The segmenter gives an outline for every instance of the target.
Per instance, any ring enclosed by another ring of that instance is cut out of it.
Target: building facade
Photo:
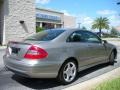
[[[54,11],[49,9],[37,8],[36,9],[36,25],[42,27],[46,29],[51,28],[58,28],[62,27],[64,20],[63,22],[64,18],[63,20],[64,17],[64,14],[60,12]]]
[[[75,28],[76,26],[76,18],[72,16],[70,16],[64,15],[64,27],[67,28]]]
[[[75,17],[71,16],[67,16],[63,14],[65,13],[54,10],[43,8],[36,8],[36,25],[40,27],[42,27],[46,29],[53,28],[74,28],[76,25],[76,21]]]
[[[64,27],[66,28],[71,27],[75,27],[75,18],[70,16],[65,16],[64,13],[58,11],[47,9],[39,8],[35,8],[35,0],[0,0],[0,44],[4,45],[7,44],[8,41],[19,41],[27,37],[32,34],[36,33],[36,26],[42,27],[46,29],[51,28],[59,28]]]
[[[26,37],[27,36],[32,34],[35,33],[35,25],[36,19],[35,12],[36,14],[35,9],[35,0],[2,0],[1,4],[0,5],[0,44],[4,45],[5,44],[9,41],[18,41]]]
[[[120,31],[120,26],[118,26],[116,27],[115,28],[119,33]]]

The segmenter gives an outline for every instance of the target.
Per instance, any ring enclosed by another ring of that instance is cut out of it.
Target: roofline
[[[50,11],[48,12],[53,12],[61,14],[65,14],[62,12],[61,12],[54,10],[46,8],[38,8],[38,7],[35,9],[41,10]]]

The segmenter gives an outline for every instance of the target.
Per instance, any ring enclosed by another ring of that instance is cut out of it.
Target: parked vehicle
[[[28,38],[21,42],[17,42],[13,41],[9,42],[7,46],[6,53],[3,58],[4,58],[4,63],[6,67],[7,68],[11,71],[17,74],[25,77],[36,78],[56,78],[61,82],[64,84],[68,84],[74,81],[78,72],[91,67],[99,64],[106,63],[114,64],[114,61],[117,55],[117,50],[115,46],[111,44],[110,44],[106,41],[101,40],[97,35],[89,31],[76,29],[53,29],[49,30],[45,30],[38,33]]]

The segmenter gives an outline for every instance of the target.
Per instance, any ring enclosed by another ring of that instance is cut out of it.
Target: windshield
[[[65,31],[66,30],[45,30],[43,31],[42,31],[29,37],[26,39],[24,40],[29,40],[42,41],[49,41],[54,39],[59,36],[59,35]]]

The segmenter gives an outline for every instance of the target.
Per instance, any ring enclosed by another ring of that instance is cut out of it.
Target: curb
[[[89,80],[78,84],[64,89],[62,90],[91,90],[95,88],[95,87],[101,83],[110,79],[114,79],[115,78],[120,77],[120,67],[104,74]]]

